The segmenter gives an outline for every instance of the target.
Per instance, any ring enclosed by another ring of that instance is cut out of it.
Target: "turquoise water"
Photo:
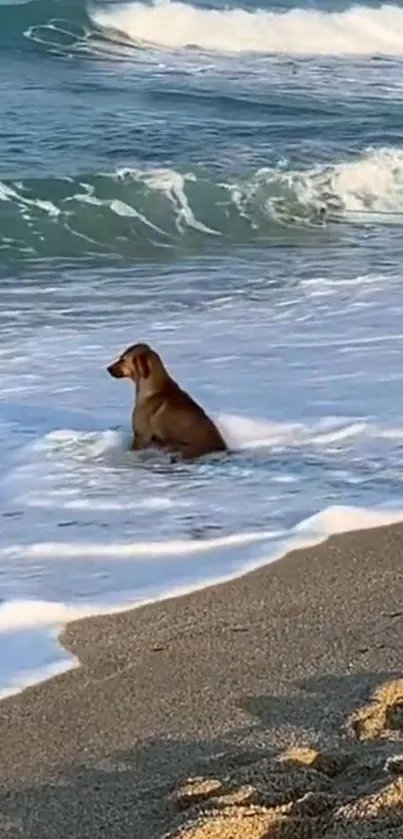
[[[327,533],[401,517],[403,448],[402,360],[403,156],[403,5],[307,3],[225,5],[221,3],[95,4],[35,1],[0,5],[0,439],[2,450],[0,477],[0,689],[11,690],[66,666],[66,658],[54,641],[56,628],[70,616],[148,599],[230,575],[273,558],[290,544],[323,538]],[[160,351],[175,377],[213,414],[235,452],[228,460],[173,467],[156,457],[136,457],[126,452],[133,393],[107,376],[104,366],[129,343],[146,340]]]

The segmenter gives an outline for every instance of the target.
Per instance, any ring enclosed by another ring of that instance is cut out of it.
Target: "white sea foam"
[[[332,216],[349,221],[368,219],[382,223],[381,221],[403,223],[403,149],[389,147],[367,150],[356,158],[326,165],[321,164],[309,169],[280,171],[272,168],[261,168],[243,187],[238,184],[232,186],[233,196],[242,211],[247,213],[251,206],[260,204],[269,216],[285,219],[284,202],[296,203],[299,208],[307,211],[323,209]],[[276,192],[280,189],[281,198],[279,202]]]
[[[296,532],[302,534],[306,533],[311,536],[317,535],[324,539],[337,534],[380,527],[400,523],[403,519],[403,509],[383,508],[374,509],[360,508],[355,508],[339,505],[335,505],[301,522],[296,528]]]
[[[350,264],[338,284],[339,270],[321,265],[290,286],[271,287],[266,306],[252,297],[243,272],[239,288],[228,303],[227,288],[216,291],[217,267],[204,260],[190,276],[186,268],[186,307],[176,295],[178,264],[173,284],[165,272],[155,281],[153,265],[130,309],[124,284],[95,283],[84,315],[91,328],[82,330],[82,293],[88,301],[88,286],[51,281],[52,295],[37,298],[47,305],[46,326],[25,324],[27,299],[12,288],[5,305],[18,313],[19,334],[6,330],[1,351],[0,390],[0,439],[3,454],[0,472],[0,663],[0,688],[10,693],[75,664],[56,642],[61,625],[72,618],[124,608],[192,590],[248,571],[296,547],[323,540],[329,533],[389,523],[403,518],[402,380],[401,277]],[[105,363],[130,342],[143,336],[161,352],[171,372],[215,418],[234,452],[233,456],[173,466],[161,457],[127,452],[133,390],[105,375]],[[331,297],[315,296],[323,283]],[[153,300],[148,311],[144,303],[145,293]],[[168,287],[167,305],[159,305]],[[199,286],[194,306],[193,282]]]
[[[162,590],[154,597],[141,596],[132,601],[113,605],[107,604],[73,606],[61,603],[37,601],[14,600],[0,606],[0,659],[2,663],[0,698],[12,695],[33,684],[77,666],[79,662],[59,646],[57,639],[60,631],[66,622],[98,614],[113,614],[151,602],[177,596],[228,580],[233,576],[231,572],[219,574],[214,572],[202,580],[196,580],[190,585],[177,585]],[[370,509],[341,506],[332,506],[301,522],[287,535],[257,553],[253,558],[237,569],[237,577],[280,558],[287,552],[320,543],[335,534],[387,525],[403,521],[403,509]],[[250,542],[253,534],[238,534],[237,540],[227,540],[227,544]],[[162,547],[166,554],[176,553],[180,545],[173,543]],[[256,534],[259,543],[267,534]],[[93,546],[101,554],[103,545]],[[119,545],[114,545],[115,552],[119,550]],[[57,546],[51,547],[57,555]],[[44,546],[38,546],[40,553]]]
[[[92,559],[97,561],[103,557],[114,559],[133,560],[138,557],[142,558],[191,556],[193,554],[202,553],[217,549],[223,550],[266,540],[276,535],[272,530],[262,531],[256,532],[237,533],[224,537],[199,540],[172,540],[168,542],[135,542],[131,543],[121,542],[100,543],[76,542],[72,543],[52,542],[35,543],[24,547],[21,543],[14,544],[3,550],[2,555],[10,557],[16,556],[31,559],[49,559],[53,561],[78,558],[87,560]]]
[[[151,5],[134,2],[107,9],[93,8],[90,13],[93,21],[99,28],[120,33],[136,42],[171,48],[197,47],[204,50],[231,53],[247,52],[268,53],[321,54],[372,54],[403,55],[403,9],[397,6],[385,4],[378,8],[357,5],[342,12],[327,12],[311,9],[293,9],[285,13],[281,13],[259,10],[254,12],[235,7],[223,10],[200,8],[184,3],[162,1]]]
[[[169,201],[178,230],[183,233],[187,226],[208,234],[218,235],[221,221],[218,215],[214,228],[208,227],[197,220],[197,216],[204,207],[198,204],[198,188],[204,200],[210,194],[209,215],[216,213],[225,195],[229,197],[240,216],[255,226],[259,213],[275,221],[290,223],[291,219],[309,219],[311,215],[325,210],[325,218],[341,219],[350,222],[366,220],[401,224],[403,220],[403,149],[384,147],[375,149],[370,149],[351,159],[328,163],[305,169],[283,169],[275,167],[264,167],[243,181],[225,181],[207,184],[193,173],[181,173],[168,169],[154,169],[147,172],[137,169],[126,169],[118,172],[116,177],[144,184],[148,190],[160,193]],[[187,195],[192,183],[192,201]]]
[[[175,216],[178,229],[182,231],[184,226],[196,229],[202,232],[215,235],[219,235],[219,231],[214,230],[198,221],[195,217],[190,206],[185,191],[185,184],[186,180],[196,181],[196,177],[192,174],[188,174],[186,179],[181,174],[169,169],[158,169],[144,173],[143,180],[146,185],[151,188],[155,188],[165,193],[168,198],[175,207]]]
[[[62,649],[57,640],[61,627],[67,622],[96,613],[96,609],[88,603],[86,607],[36,600],[25,600],[15,599],[2,604],[0,608],[0,655],[1,667],[0,698],[12,695],[29,686],[76,666],[78,662]]]
[[[262,448],[284,448],[319,445],[320,446],[335,443],[364,434],[378,436],[379,430],[366,422],[352,422],[347,419],[339,418],[327,418],[314,424],[294,423],[280,423],[252,420],[246,417],[226,415],[217,416],[216,422],[229,447],[236,450],[250,450]]]
[[[47,601],[25,600],[14,600],[0,604],[0,635],[13,631],[37,628],[53,627],[87,616],[92,612],[96,614],[96,609],[89,606],[83,607]]]
[[[295,178],[296,191],[302,201],[309,203],[313,198],[321,198],[330,205],[350,216],[368,213],[373,216],[386,214],[390,223],[390,216],[394,214],[402,215],[403,209],[403,153],[402,149],[381,148],[367,152],[355,159],[337,164],[311,170],[306,178],[302,175]]]

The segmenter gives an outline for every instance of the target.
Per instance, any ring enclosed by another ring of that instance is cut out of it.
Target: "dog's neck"
[[[135,384],[135,394],[136,402],[143,400],[155,394],[159,389],[154,380],[152,376],[147,379],[139,379]]]
[[[155,364],[150,375],[146,378],[139,379],[135,384],[136,402],[144,400],[159,393],[162,393],[167,390],[177,387],[165,368],[161,361],[159,364]]]

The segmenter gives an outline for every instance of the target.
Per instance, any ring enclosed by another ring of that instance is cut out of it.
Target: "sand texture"
[[[369,704],[357,710],[347,722],[347,732],[337,732],[334,743],[329,742],[329,751],[323,751],[308,745],[296,746],[275,757],[255,756],[251,763],[212,777],[190,778],[173,792],[173,801],[179,815],[178,824],[166,837],[172,839],[312,839],[323,837],[330,839],[403,836],[403,740],[403,679],[386,683],[376,690]],[[379,749],[375,741],[383,739],[385,749]]]
[[[63,632],[62,643],[80,659],[81,666],[0,702],[0,839],[199,839],[403,839],[403,525],[335,537],[322,545],[291,553],[278,562],[229,583],[125,613],[71,623]]]

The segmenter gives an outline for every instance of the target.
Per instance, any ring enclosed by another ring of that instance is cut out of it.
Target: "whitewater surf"
[[[400,520],[403,511],[402,328],[403,113],[402,108],[403,11],[399,5],[314,3],[179,3],[90,3],[74,0],[0,4],[1,110],[0,163],[0,523],[0,692],[5,695],[75,664],[56,642],[61,624],[74,617],[123,608],[227,578],[274,559],[291,546],[319,541],[330,533]],[[167,464],[155,458],[136,458],[128,452],[131,389],[116,390],[104,369],[119,347],[141,340],[156,346],[177,377],[214,418],[235,453],[225,463]]]

